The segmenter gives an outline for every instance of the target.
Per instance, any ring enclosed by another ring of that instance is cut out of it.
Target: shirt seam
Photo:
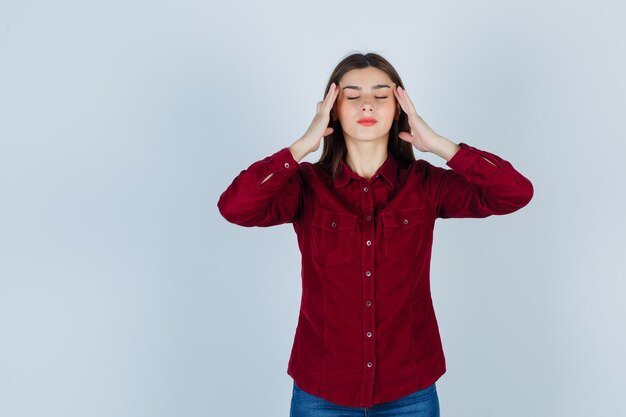
[[[411,363],[413,364],[414,372],[413,371],[414,379],[414,383],[417,384],[417,379],[419,376],[419,370],[417,366],[416,359],[417,355],[416,354],[415,343],[414,330],[414,309],[415,285],[414,285],[411,292],[411,297],[409,309],[410,311],[410,328],[411,350],[412,348],[411,356],[412,354]]]
[[[326,396],[327,386],[327,319],[326,307],[327,305],[327,298],[326,291],[324,287],[324,280],[320,279],[323,298],[323,324],[324,322],[323,331],[323,341],[322,364],[322,378],[323,382],[322,387],[322,396]]]

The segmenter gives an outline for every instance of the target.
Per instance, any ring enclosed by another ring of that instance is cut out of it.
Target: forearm
[[[431,140],[428,149],[428,151],[439,156],[447,161],[449,161],[456,153],[460,147],[459,145],[444,137],[439,135],[435,135]]]
[[[310,153],[309,146],[304,142],[303,138],[300,138],[291,145],[288,148],[296,162],[299,163],[304,157]],[[272,173],[263,180],[261,184],[262,184],[269,180],[273,175]]]
[[[302,137],[301,139],[296,140],[293,144],[289,146],[289,149],[292,154],[295,161],[299,163],[310,151],[310,145],[305,142]]]
[[[287,222],[294,218],[299,207],[301,191],[301,183],[296,173],[297,165],[287,147],[273,154],[252,164],[238,175],[221,195],[218,202],[219,211],[225,219],[233,223],[245,226],[265,226]]]
[[[433,140],[429,151],[439,156],[448,161],[456,154],[460,147],[459,145],[444,137],[439,135],[437,135]],[[495,164],[487,158],[483,157],[486,161],[495,166]]]
[[[483,217],[493,214],[505,214],[513,212],[526,205],[531,199],[533,195],[532,183],[512,166],[509,162],[494,154],[460,143],[460,149],[447,164],[453,170],[441,171],[441,182],[435,196],[436,204],[440,217]],[[482,163],[483,160],[490,163]]]

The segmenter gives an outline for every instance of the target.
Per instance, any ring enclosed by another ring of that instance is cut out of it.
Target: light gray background
[[[286,370],[297,319],[301,292],[299,251],[291,224],[266,229],[237,227],[219,217],[216,200],[238,173],[253,162],[289,145],[307,129],[332,68],[349,52],[380,52],[397,68],[420,114],[436,132],[506,158],[534,183],[535,197],[527,207],[509,216],[437,221],[432,262],[432,290],[449,370],[437,383],[443,416],[621,416],[626,405],[624,233],[626,48],[625,7],[620,1],[324,2],[107,1],[0,1],[0,416],[38,416],[287,416],[293,383]],[[445,161],[416,151],[417,156],[444,167]],[[319,151],[305,160],[317,161]]]

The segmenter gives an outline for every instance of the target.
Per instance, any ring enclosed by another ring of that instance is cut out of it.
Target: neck
[[[346,140],[347,155],[346,156],[346,164],[358,175],[365,179],[369,180],[383,164],[387,157],[387,141],[357,142]]]

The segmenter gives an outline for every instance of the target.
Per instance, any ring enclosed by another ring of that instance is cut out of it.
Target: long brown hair
[[[341,60],[334,69],[329,79],[324,92],[324,98],[329,90],[332,83],[338,84],[342,77],[351,70],[372,67],[379,69],[386,73],[394,83],[404,89],[404,86],[396,70],[387,60],[378,54],[374,53],[363,54],[359,53],[354,53]],[[334,177],[337,173],[341,160],[345,160],[347,149],[340,121],[332,116],[328,126],[333,128],[333,133],[324,137],[324,142],[321,158],[314,164]],[[407,166],[412,162],[416,160],[413,151],[413,145],[399,138],[398,134],[402,131],[410,132],[407,114],[400,107],[400,115],[398,120],[394,120],[389,131],[388,152],[399,161],[402,165]]]

